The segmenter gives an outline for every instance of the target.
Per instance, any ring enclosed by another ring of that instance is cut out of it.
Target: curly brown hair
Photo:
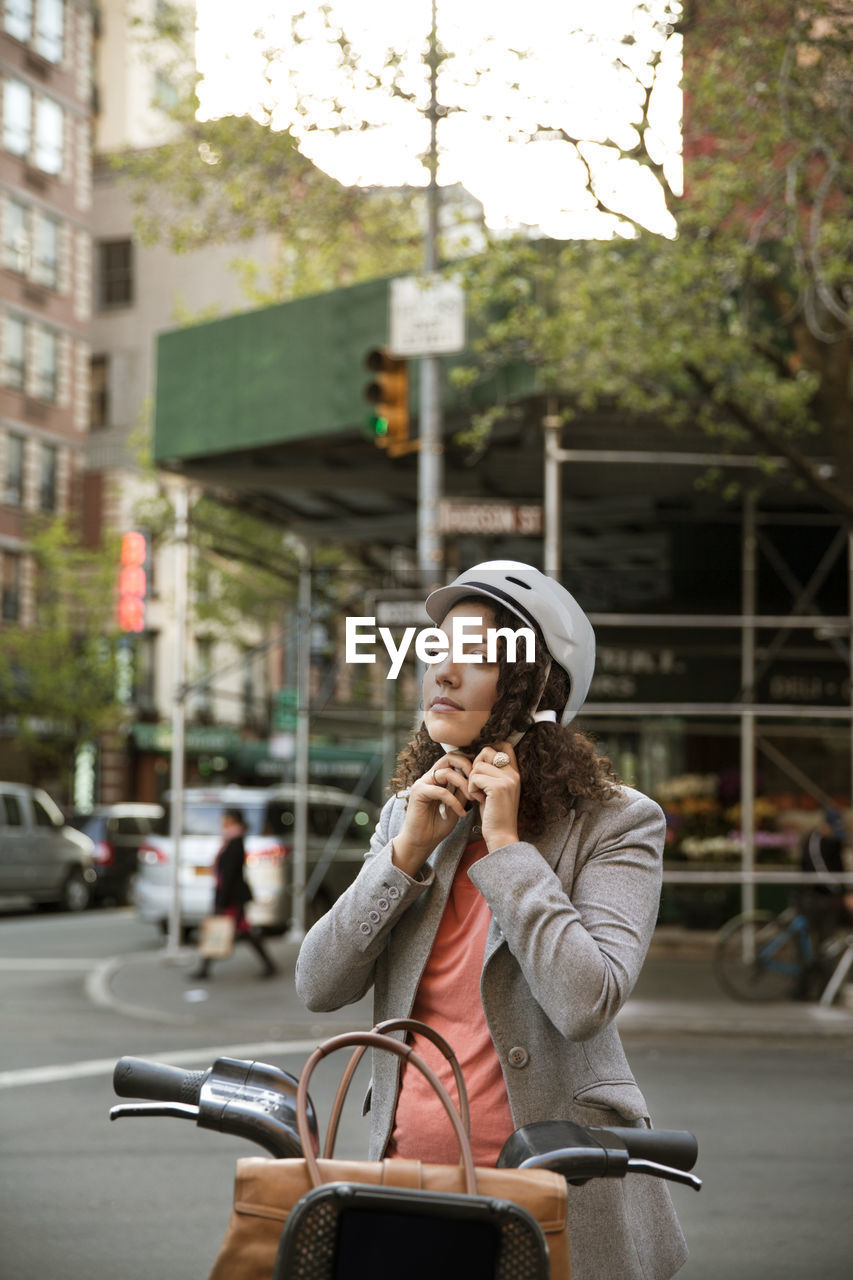
[[[603,802],[612,797],[617,781],[610,760],[597,754],[593,740],[583,732],[548,721],[536,722],[529,729],[531,711],[536,708],[561,710],[570,692],[570,677],[555,661],[548,668],[549,656],[542,634],[535,628],[535,661],[508,661],[504,637],[498,639],[499,672],[494,706],[478,737],[460,751],[473,758],[485,745],[509,738],[514,732],[525,731],[515,748],[521,780],[519,827],[525,836],[537,837],[550,825],[567,817],[576,798],[592,798]],[[432,740],[423,721],[398,758],[396,774],[388,785],[393,793],[414,784],[445,752],[439,743]],[[517,630],[519,618],[502,606],[473,595],[455,603],[487,604],[494,614],[494,627]]]

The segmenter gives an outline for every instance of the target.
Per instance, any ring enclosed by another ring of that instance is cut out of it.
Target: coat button
[[[520,1046],[513,1046],[507,1054],[509,1065],[515,1068],[523,1068],[529,1061],[529,1055],[526,1049]]]
[[[372,932],[370,924],[366,922],[360,922],[359,929],[362,934],[369,934]]]
[[[377,905],[380,911],[387,911],[389,908],[389,903],[387,898],[381,898],[377,900]]]
[[[379,922],[380,918],[379,913],[375,910],[371,910],[368,914],[368,919],[375,924]]]
[[[397,899],[400,895],[398,887],[392,885],[388,888],[387,893],[388,897],[393,900]]]

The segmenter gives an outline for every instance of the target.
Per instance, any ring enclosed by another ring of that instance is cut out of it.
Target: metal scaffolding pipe
[[[741,812],[742,870],[745,876],[753,874],[755,863],[755,715],[753,710],[755,674],[755,626],[744,625],[741,632],[741,679],[743,706],[741,713]],[[753,618],[756,612],[757,593],[756,588],[757,554],[756,513],[756,498],[754,490],[748,490],[744,497],[743,516],[742,567],[742,609],[745,619]],[[742,911],[754,911],[755,903],[754,881],[745,879],[742,886]]]

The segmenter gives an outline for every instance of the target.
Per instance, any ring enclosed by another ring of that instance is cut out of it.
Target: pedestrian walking
[[[594,665],[594,631],[569,591],[531,566],[506,560],[476,565],[427,598],[426,610],[444,636],[442,657],[425,668],[422,724],[399,757],[397,774],[358,878],[306,935],[297,961],[296,988],[310,1010],[331,1010],[359,1000],[373,987],[375,1021],[412,1016],[443,1033],[460,1058],[470,1094],[472,1147],[478,1164],[493,1165],[512,1130],[541,1120],[650,1127],[647,1106],[631,1072],[613,1020],[634,987],[655,926],[661,886],[665,819],[653,800],[619,783],[588,737],[570,727],[588,692]],[[655,1179],[634,1177],[618,1184],[602,1180],[570,1188],[569,1229],[573,1280],[668,1280],[684,1263],[687,1251],[667,1188]],[[459,1159],[450,1126],[416,1072],[389,1055],[375,1055],[370,1097],[371,1158],[404,1157],[454,1165]],[[449,1066],[426,1039],[415,1036],[416,1049],[454,1092]],[[527,630],[535,640],[532,658],[525,650]]]
[[[222,818],[223,843],[214,862],[215,885],[214,913],[233,917],[235,927],[235,941],[246,941],[257,954],[263,965],[261,977],[270,978],[279,970],[266,950],[259,930],[251,926],[245,915],[246,904],[252,899],[251,890],[245,878],[245,853],[244,838],[246,827],[243,811],[238,808],[225,808]],[[203,956],[190,977],[201,980],[209,979],[212,960]]]

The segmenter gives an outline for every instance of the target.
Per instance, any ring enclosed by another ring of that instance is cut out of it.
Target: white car
[[[291,854],[297,789],[294,784],[268,788],[228,787],[187,789],[184,794],[184,819],[180,847],[179,896],[183,931],[191,932],[212,909],[214,896],[214,862],[222,844],[221,819],[224,808],[238,807],[246,817],[246,877],[254,896],[246,910],[250,922],[271,931],[285,930],[291,917]],[[311,784],[308,793],[308,859],[309,915],[313,918],[322,913],[356,876],[378,817],[378,807],[364,798],[335,788]],[[140,918],[167,930],[171,910],[173,850],[167,811],[160,834],[148,836],[139,849],[139,869],[131,892]]]

